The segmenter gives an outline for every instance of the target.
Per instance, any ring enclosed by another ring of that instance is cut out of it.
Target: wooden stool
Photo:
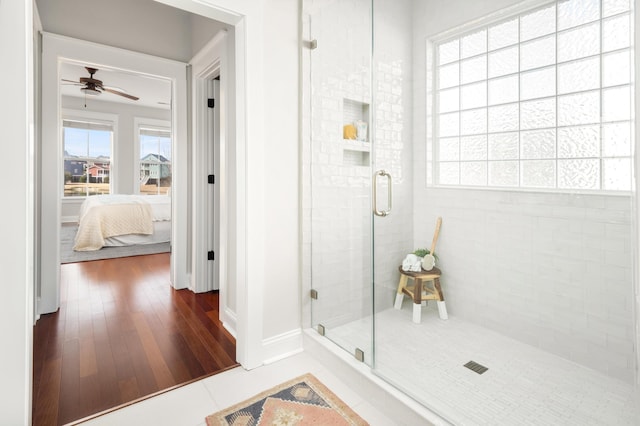
[[[397,291],[394,307],[396,309],[401,309],[403,300],[405,294],[409,296],[413,302],[413,323],[421,323],[422,302],[436,299],[440,318],[444,320],[448,319],[448,316],[443,294],[440,284],[441,271],[435,267],[431,270],[418,272],[403,271],[400,265],[399,270],[401,275]],[[413,285],[409,284],[409,280],[413,280]],[[431,287],[425,284],[432,283]]]
[[[397,290],[394,306],[395,309],[401,309],[403,299],[405,294],[412,298],[413,302],[413,323],[421,323],[421,309],[423,301],[436,300],[440,318],[444,320],[448,319],[448,316],[440,283],[441,270],[435,267],[428,271],[423,269],[419,272],[404,271],[400,265],[399,270],[401,275]],[[436,221],[436,226],[430,250],[430,255],[434,255],[437,241],[439,236],[442,218],[438,217]],[[408,283],[410,279],[414,282],[412,286]],[[425,284],[429,282],[433,283],[431,287]]]

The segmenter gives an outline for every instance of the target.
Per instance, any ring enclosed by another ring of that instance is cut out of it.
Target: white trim
[[[302,332],[301,328],[298,328],[263,340],[262,342],[264,358],[263,363],[268,364],[272,363],[301,352],[303,349]]]
[[[0,317],[4,345],[2,374],[3,384],[1,416],[3,424],[28,425],[32,423],[33,328],[34,284],[34,231],[35,143],[34,60],[33,5],[32,1],[0,1],[0,51],[5,59],[0,86],[3,95],[0,101],[0,115],[3,121],[2,150],[8,160],[0,172],[0,178],[3,183],[3,197],[12,202],[11,208],[6,208],[3,214],[3,236],[11,243],[0,249],[0,268],[6,284],[0,306]]]
[[[240,2],[236,0],[154,0],[161,3],[197,14],[222,22],[232,25],[236,25],[244,18],[243,15],[247,14],[248,10],[251,6],[246,6],[245,3],[253,3],[244,1]]]
[[[228,204],[226,196],[231,190],[226,172],[228,163],[226,147],[228,143],[225,130],[231,126],[231,122],[220,123],[220,131],[215,150],[211,143],[214,137],[209,109],[207,105],[207,98],[212,95],[210,83],[214,77],[220,76],[220,99],[216,99],[215,114],[228,119],[226,98],[228,91],[228,77],[227,32],[222,30],[190,60],[192,83],[193,138],[192,178],[193,182],[193,211],[192,220],[194,232],[192,250],[192,269],[193,275],[192,290],[197,293],[209,291],[218,288],[220,292],[220,303],[219,312],[223,313],[230,309],[227,304],[228,293],[227,282],[227,228]],[[205,181],[207,174],[213,174],[217,177],[215,185],[210,185]],[[207,259],[207,250],[214,250],[216,257],[212,265]],[[216,236],[216,241],[210,242],[211,235]],[[211,164],[211,158],[215,158],[215,164]],[[216,219],[211,224],[211,217]],[[213,200],[213,212],[211,208]]]
[[[225,174],[230,180],[229,187],[233,190],[227,195],[232,213],[228,219],[229,241],[233,240],[228,253],[228,280],[234,286],[237,317],[237,359],[244,368],[251,369],[262,364],[262,341],[264,311],[262,295],[265,287],[264,270],[265,255],[264,248],[264,211],[263,180],[265,166],[263,162],[264,110],[266,103],[263,92],[264,78],[263,70],[265,63],[262,50],[264,31],[264,6],[261,2],[228,0],[209,0],[205,3],[200,0],[156,0],[162,3],[235,26],[228,44],[231,69],[229,73],[229,96],[225,103],[228,107],[229,121],[234,124],[228,128],[228,138],[235,142],[229,146],[229,170]],[[247,262],[248,256],[248,247],[256,247],[251,256],[251,263]]]
[[[640,189],[640,161],[639,150],[636,145],[640,139],[640,129],[638,125],[638,120],[636,116],[640,106],[640,94],[637,89],[637,83],[640,79],[640,68],[637,64],[637,53],[634,61],[631,61],[632,71],[632,80],[631,84],[633,96],[631,100],[632,104],[632,120],[633,125],[632,138],[632,157],[634,160],[634,184],[632,200],[633,213],[632,224],[634,236],[632,248],[633,264],[633,272],[632,270],[633,281],[634,303],[632,303],[632,310],[635,320],[635,333],[633,341],[634,345],[634,351],[636,355],[635,364],[635,379],[636,389],[640,389],[640,209],[637,190]],[[631,2],[631,9],[634,16],[631,22],[631,30],[633,35],[632,48],[640,45],[640,13],[636,12],[635,2]]]
[[[237,324],[236,326],[237,318],[236,313],[229,309],[228,307],[221,311],[221,320],[224,326],[234,338],[238,339],[237,332]]]

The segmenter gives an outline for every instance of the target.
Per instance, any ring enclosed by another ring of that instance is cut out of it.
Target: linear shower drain
[[[463,366],[479,374],[482,374],[488,370],[488,368],[482,365],[477,363],[474,361],[470,361]]]

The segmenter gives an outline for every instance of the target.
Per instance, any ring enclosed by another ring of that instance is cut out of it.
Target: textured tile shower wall
[[[442,283],[450,314],[483,325],[517,339],[628,382],[634,378],[633,255],[632,206],[630,196],[614,196],[429,188],[426,184],[426,145],[416,142],[414,146],[415,194],[414,228],[416,237],[432,232],[432,222],[438,214],[444,218],[438,252],[443,272]],[[431,11],[427,2],[418,4],[414,14],[414,94],[426,93],[426,40],[433,34],[482,16],[514,1],[468,3],[462,0],[451,0],[446,8]],[[427,105],[425,96],[416,96],[414,102],[414,131],[416,135],[427,134]]]

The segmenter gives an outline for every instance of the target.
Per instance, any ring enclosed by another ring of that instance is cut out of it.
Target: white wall
[[[265,23],[263,43],[265,47],[264,60],[268,62],[263,74],[265,103],[264,109],[265,131],[264,158],[265,172],[262,178],[264,184],[265,268],[265,284],[263,300],[264,315],[271,315],[274,309],[281,311],[263,323],[263,334],[265,338],[282,335],[300,327],[301,318],[298,306],[300,302],[298,229],[299,207],[298,203],[299,181],[298,106],[298,62],[299,52],[298,25],[299,20],[297,3],[284,0],[273,0],[265,4],[263,19]],[[282,104],[278,105],[277,99],[282,99]]]
[[[3,424],[20,425],[31,424],[32,344],[33,306],[33,194],[34,153],[33,88],[32,9],[30,1],[2,1],[0,5],[0,54],[5,58],[12,58],[3,67],[0,89],[3,95],[0,99],[0,114],[3,124],[3,137],[0,143],[7,160],[0,170],[0,179],[3,195],[15,206],[3,213],[2,233],[7,243],[0,246],[0,269],[3,279],[3,296],[0,300],[0,333],[3,339],[4,350],[0,356],[0,374],[3,379],[0,388],[0,420]]]
[[[512,1],[444,1],[415,2],[414,25],[414,119],[415,145],[414,166],[416,199],[414,225],[416,241],[433,232],[433,223],[438,215],[444,217],[437,253],[443,270],[442,284],[450,314],[481,324],[507,335],[626,381],[633,381],[635,365],[634,338],[632,209],[630,196],[582,195],[527,192],[430,188],[426,186],[425,137],[427,112],[425,102],[425,54],[427,37],[485,15],[516,2]]]
[[[118,185],[113,188],[114,193],[127,194],[136,193],[137,189],[136,184],[137,180],[134,176],[134,172],[139,155],[133,150],[139,146],[135,138],[134,118],[149,118],[153,119],[171,121],[171,111],[166,109],[152,108],[94,99],[90,99],[87,104],[90,111],[117,115],[117,140],[115,144],[113,161],[117,175],[111,177],[112,181]],[[63,222],[76,221],[83,199],[77,200],[71,198],[62,200],[61,218]],[[67,96],[62,96],[62,108],[83,111],[87,110],[84,98]]]

